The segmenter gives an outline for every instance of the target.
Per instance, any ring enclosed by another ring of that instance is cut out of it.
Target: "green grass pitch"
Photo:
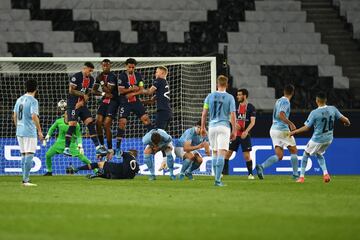
[[[328,184],[323,183],[321,176],[307,176],[305,184],[297,184],[287,176],[266,176],[266,180],[248,180],[243,176],[228,176],[223,179],[227,186],[222,188],[213,187],[213,178],[197,176],[195,181],[169,181],[167,177],[159,177],[155,182],[149,182],[145,176],[140,176],[132,180],[113,180],[97,179],[89,180],[81,176],[56,176],[50,177],[32,176],[32,180],[39,187],[27,188],[20,185],[20,176],[1,176],[0,181],[0,240],[24,239],[28,240],[71,239],[85,240],[94,239],[127,239],[225,239],[292,239],[360,239],[358,232],[360,225],[360,176],[332,176],[332,181]]]

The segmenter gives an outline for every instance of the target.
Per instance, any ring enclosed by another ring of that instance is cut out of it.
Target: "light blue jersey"
[[[230,128],[230,116],[231,112],[235,112],[236,110],[235,105],[235,101],[233,96],[225,92],[224,92],[217,91],[212,93],[207,96],[204,102],[204,109],[208,109],[209,111],[209,127],[213,127],[222,125]]]
[[[203,142],[207,140],[203,138],[203,137],[196,133],[196,127],[192,127],[192,128],[187,129],[178,140],[176,144],[176,147],[184,147],[185,142],[191,141],[191,146],[195,146],[198,145]]]
[[[16,136],[23,137],[37,137],[37,132],[35,124],[32,119],[32,115],[34,114],[39,115],[39,111],[38,102],[33,96],[26,94],[17,99],[17,100],[13,110],[16,114],[17,115]]]
[[[334,121],[339,119],[343,116],[336,107],[332,106],[324,106],[316,109],[312,111],[308,117],[308,118],[304,124],[308,127],[310,127],[314,126],[314,131],[311,140],[317,143],[324,143],[332,141],[333,137]]]
[[[153,145],[151,140],[151,136],[153,132],[158,132],[161,136],[161,140],[158,146],[161,148],[167,145],[171,142],[172,142],[172,137],[163,130],[161,129],[153,129],[146,133],[145,135],[142,139],[143,144],[146,145]]]
[[[280,112],[284,112],[286,117],[289,118],[290,114],[290,103],[289,99],[284,96],[282,97],[276,101],[273,112],[273,120],[272,124],[271,129],[276,130],[285,131],[289,131],[289,127],[288,124],[287,124],[281,120],[280,119]]]

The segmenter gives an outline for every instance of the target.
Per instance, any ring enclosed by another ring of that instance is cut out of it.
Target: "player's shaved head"
[[[153,132],[151,136],[151,140],[154,145],[158,145],[160,143],[161,139],[161,135],[157,132],[155,132],[157,131]]]
[[[37,89],[37,81],[34,79],[30,79],[25,82],[26,92],[31,93],[36,91]]]
[[[224,75],[219,75],[217,79],[217,82],[218,86],[223,87],[227,87],[228,81],[228,77],[227,77]]]
[[[327,99],[326,93],[321,91],[322,92],[318,92],[316,95],[316,101],[323,104],[326,103]]]
[[[129,153],[136,158],[138,155],[138,151],[134,149],[129,149],[131,150],[128,150]]]

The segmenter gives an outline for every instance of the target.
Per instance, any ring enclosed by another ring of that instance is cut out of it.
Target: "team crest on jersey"
[[[72,77],[71,80],[72,82],[76,82],[76,78],[74,77]]]

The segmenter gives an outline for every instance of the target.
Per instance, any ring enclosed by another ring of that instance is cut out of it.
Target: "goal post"
[[[16,148],[15,128],[11,119],[13,107],[17,98],[25,93],[24,83],[28,79],[36,79],[38,83],[38,99],[40,107],[40,118],[44,135],[45,135],[53,122],[61,116],[56,106],[59,100],[68,98],[68,83],[72,74],[80,71],[86,61],[92,62],[95,66],[93,77],[97,76],[101,70],[101,61],[106,58],[110,59],[112,63],[112,70],[117,76],[125,67],[124,62],[129,57],[68,57],[31,58],[13,57],[0,58],[0,103],[0,118],[1,126],[0,130],[1,164],[0,174],[17,173],[20,167],[19,154]],[[168,129],[169,134],[175,139],[181,136],[182,132],[193,125],[201,116],[203,101],[207,94],[216,90],[216,57],[134,57],[138,63],[136,69],[143,75],[145,88],[151,87],[156,67],[163,65],[169,69],[168,80],[170,91],[170,101],[173,112],[173,117]],[[143,164],[141,138],[146,132],[145,128],[136,116],[132,114],[128,119],[125,137],[122,144],[122,149],[136,149],[140,152],[139,163]],[[58,155],[53,160],[53,173],[63,174],[65,167],[71,163],[75,166],[82,164],[79,160]],[[45,154],[49,147],[38,149],[36,156],[40,162],[36,163],[33,169],[37,173],[42,174],[45,170]],[[85,137],[84,142],[85,154],[94,162],[94,150],[90,140]],[[99,105],[96,98],[92,97],[88,104],[94,119]],[[154,123],[156,106],[146,106],[147,112]],[[113,122],[112,130],[114,143],[116,135],[118,115]],[[87,136],[87,129],[82,125],[83,136]],[[54,136],[49,144],[55,143]],[[40,169],[35,168],[41,164]]]

